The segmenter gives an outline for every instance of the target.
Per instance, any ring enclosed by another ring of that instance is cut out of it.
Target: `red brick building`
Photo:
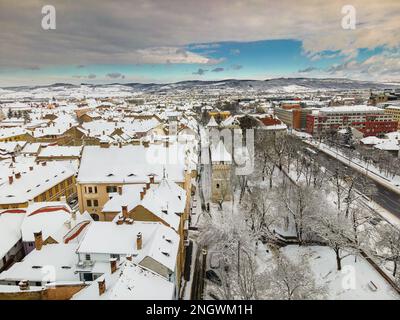
[[[311,134],[317,134],[332,130],[339,130],[348,127],[353,127],[363,133],[364,137],[371,136],[380,136],[386,133],[396,131],[398,126],[397,121],[394,121],[390,115],[384,113],[384,110],[376,107],[360,105],[361,106],[352,106],[330,107],[322,108],[307,115],[306,124],[306,131]]]

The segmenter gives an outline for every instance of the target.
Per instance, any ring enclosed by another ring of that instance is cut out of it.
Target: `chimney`
[[[12,156],[12,162],[16,163],[14,162],[17,162],[15,160],[15,156]]]
[[[117,260],[116,258],[112,258],[108,261],[110,261],[111,273],[111,274],[115,273],[115,272],[117,269]]]
[[[146,149],[147,148],[149,147],[149,142],[147,141],[143,141],[143,145]]]
[[[106,290],[105,279],[101,280],[103,281],[98,281],[98,285],[99,295],[100,296],[105,293]]]
[[[42,164],[42,166],[46,166],[47,165],[46,161],[43,161]]]
[[[18,179],[21,177],[21,173],[19,172],[15,174],[15,178]]]
[[[27,280],[21,280],[18,284],[21,291],[25,291],[30,289],[29,281]]]
[[[140,231],[137,235],[136,244],[136,246],[137,250],[141,250],[142,248],[142,235]]]
[[[13,182],[13,176],[9,176],[8,179],[10,186]]]
[[[132,255],[127,255],[126,258],[128,261],[132,261]]]
[[[67,228],[69,231],[71,229],[72,225],[71,220],[67,220],[64,224]]]
[[[123,207],[122,205],[122,212],[123,218],[129,218],[128,213],[128,206],[124,205]]]
[[[43,244],[42,231],[38,232],[35,232],[34,235],[35,249],[39,251],[42,248]]]
[[[33,166],[30,166],[29,169],[31,171],[33,171]]]
[[[118,189],[118,194],[121,195],[122,195],[122,187],[119,186]]]
[[[153,184],[154,184],[154,176],[150,176],[150,183]]]
[[[146,189],[147,191],[150,187],[150,182],[146,183]]]
[[[146,192],[142,191],[140,193],[140,200],[143,200],[145,193]]]

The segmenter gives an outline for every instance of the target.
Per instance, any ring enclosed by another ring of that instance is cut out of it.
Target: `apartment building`
[[[306,126],[306,119],[307,115],[311,113],[313,109],[311,108],[303,108],[298,104],[292,104],[288,105],[283,105],[275,108],[275,115],[284,123],[290,128],[298,130],[304,129]]]
[[[399,125],[400,121],[400,105],[398,106],[389,106],[385,108],[385,114],[386,114],[390,115],[393,119],[395,122],[396,120]]]
[[[190,196],[191,188],[191,175],[195,168],[191,168],[188,163],[187,154],[182,146],[178,144],[171,145],[167,147],[163,144],[146,144],[142,145],[111,146],[105,145],[103,147],[95,146],[87,146],[83,149],[80,167],[77,179],[77,189],[80,212],[88,211],[92,215],[93,219],[102,221],[109,220],[102,211],[104,206],[114,194],[118,193],[121,188],[126,185],[143,185],[150,182],[152,176],[156,185],[162,180],[164,175],[171,181],[176,183],[181,187],[185,189]]]
[[[21,208],[27,207],[29,202],[60,201],[64,196],[67,200],[76,196],[75,172],[71,167],[59,162],[43,162],[32,164],[27,171],[15,171],[13,175],[8,176],[8,181],[0,186],[0,209]]]
[[[326,132],[330,130],[339,130],[348,127],[352,127],[363,133],[364,137],[371,136],[380,136],[397,130],[398,122],[393,120],[392,116],[388,114],[387,115],[383,109],[371,106],[360,105],[356,106],[326,107],[315,111],[307,116],[306,132],[312,134],[318,134]]]

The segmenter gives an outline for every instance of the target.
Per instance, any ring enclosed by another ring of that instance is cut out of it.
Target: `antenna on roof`
[[[164,165],[163,167],[163,179],[167,178],[166,177],[166,170]]]

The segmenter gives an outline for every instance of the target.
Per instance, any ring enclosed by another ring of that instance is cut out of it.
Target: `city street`
[[[395,215],[400,218],[400,195],[390,190],[378,183],[368,177],[367,177],[372,184],[376,185],[377,193],[370,198],[381,206]],[[344,167],[349,176],[354,176],[359,174],[359,172],[343,164],[343,163],[331,156],[314,148],[318,153],[313,158],[320,164],[325,167],[328,171],[332,172],[338,165]],[[363,189],[360,186],[360,182],[356,182],[357,189]]]

